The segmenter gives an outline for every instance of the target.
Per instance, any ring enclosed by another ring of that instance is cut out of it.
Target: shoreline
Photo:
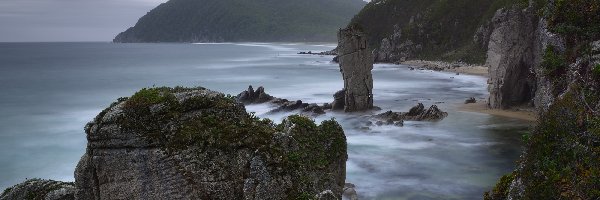
[[[472,65],[464,63],[451,63],[440,61],[414,60],[407,60],[396,64],[415,66],[422,70],[423,69],[437,71],[449,72],[463,74],[480,76],[489,78],[488,68],[481,65]],[[505,110],[501,109],[491,109],[487,107],[487,99],[478,99],[476,103],[464,104],[458,105],[458,111],[473,112],[486,114],[528,121],[533,122],[537,121],[537,117],[533,109],[534,108],[521,108],[517,107]]]
[[[415,60],[414,60],[406,60],[408,61],[399,62],[396,64],[415,66],[419,67],[423,69],[431,70],[436,71],[441,71],[457,73],[461,74],[476,75],[487,77],[489,77],[488,72],[488,68],[481,65],[474,65],[463,63],[451,63],[440,61]]]
[[[505,110],[499,109],[491,109],[487,107],[487,100],[480,100],[475,103],[463,104],[458,106],[458,111],[471,112],[489,114],[489,115],[498,116],[516,119],[532,122],[537,122],[537,117],[535,113],[532,108],[513,108]]]

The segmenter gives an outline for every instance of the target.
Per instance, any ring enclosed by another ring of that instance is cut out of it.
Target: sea
[[[74,182],[74,170],[86,147],[85,125],[101,111],[119,98],[129,96],[142,88],[165,86],[200,86],[235,96],[252,85],[256,88],[261,85],[272,96],[311,103],[332,102],[334,93],[344,87],[338,64],[331,62],[333,56],[296,54],[302,51],[319,52],[334,49],[336,44],[306,43],[281,43],[117,44],[106,42],[73,43],[0,43],[0,191],[29,178],[40,178]],[[343,126],[348,141],[347,182],[355,185],[360,199],[481,199],[484,192],[491,189],[499,178],[513,169],[523,148],[522,136],[531,126],[530,122],[460,110],[464,100],[472,96],[482,101],[487,95],[486,77],[422,70],[410,70],[409,65],[375,64],[373,71],[374,87],[374,104],[384,110],[405,111],[422,102],[426,107],[435,104],[450,115],[440,122],[405,122],[404,126],[365,126],[364,116],[378,112],[350,114],[330,112],[315,118],[317,122],[334,118]],[[246,106],[247,110],[261,117],[280,122],[283,118],[296,112],[268,114],[274,106],[269,104]]]

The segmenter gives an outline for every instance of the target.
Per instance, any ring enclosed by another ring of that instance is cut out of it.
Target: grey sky
[[[161,3],[168,1],[166,0],[0,0],[0,42],[37,41],[111,41],[114,36],[125,29],[134,25],[137,20],[147,12]]]

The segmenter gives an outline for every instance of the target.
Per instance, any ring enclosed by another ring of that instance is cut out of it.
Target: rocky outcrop
[[[334,121],[329,120],[317,125],[309,119],[301,116],[291,116],[275,127],[270,120],[260,120],[247,113],[242,105],[220,93],[201,88],[154,88],[141,90],[131,97],[121,99],[102,112],[85,127],[88,141],[87,149],[76,169],[76,199],[264,199],[281,199],[314,198],[318,196],[341,198],[345,181],[346,141],[342,128]]]
[[[374,52],[375,56],[375,62],[396,62],[403,61],[414,58],[417,52],[421,50],[423,45],[417,44],[408,39],[402,37],[402,30],[399,25],[394,25],[394,30],[392,34],[382,40],[379,48]]]
[[[266,93],[265,92],[263,87],[262,86],[258,87],[256,91],[254,91],[253,87],[250,85],[247,90],[242,92],[237,96],[237,100],[242,103],[246,104],[263,103],[268,102],[274,100],[274,97]]]
[[[375,115],[375,118],[382,120],[377,122],[376,124],[381,125],[391,125],[402,126],[404,121],[431,121],[433,122],[443,120],[449,114],[440,110],[436,105],[432,105],[429,109],[425,109],[424,105],[422,103],[418,103],[418,105],[414,106],[407,112],[397,112],[389,111]]]
[[[287,111],[301,110],[302,113],[307,114],[318,115],[325,114],[325,110],[331,109],[331,104],[325,103],[322,105],[318,105],[314,103],[311,104],[302,102],[301,100],[291,101],[287,99],[277,98],[270,95],[266,93],[264,88],[261,85],[255,92],[251,84],[248,89],[244,91],[237,95],[236,101],[242,103],[246,105],[252,104],[269,103],[277,105],[278,107],[268,112],[273,113]]]
[[[498,10],[492,20],[492,31],[490,36],[486,63],[489,67],[489,85],[488,89],[490,93],[488,102],[490,108],[499,109],[505,109],[512,106],[523,105],[531,105],[536,89],[536,79],[534,69],[537,65],[535,57],[536,54],[535,49],[538,18],[535,14],[533,8],[521,9],[517,7],[507,9],[502,9]]]
[[[344,100],[344,112],[364,111],[373,108],[373,96],[372,92],[373,88],[373,81],[371,71],[373,68],[373,61],[372,54],[367,46],[367,37],[358,27],[352,26],[345,29],[341,29],[338,34],[338,49],[340,70],[344,81],[344,91],[345,95]]]
[[[35,179],[31,179],[24,182],[11,187],[6,189],[0,196],[0,200],[20,200],[29,199],[52,200],[72,200],[76,198],[74,196],[75,192],[75,188],[74,183],[63,182],[50,180]]]

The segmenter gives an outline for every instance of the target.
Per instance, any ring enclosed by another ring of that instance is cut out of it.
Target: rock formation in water
[[[236,99],[237,101],[246,105],[252,104],[269,103],[277,105],[278,107],[268,112],[273,113],[285,111],[292,111],[301,109],[301,113],[306,113],[314,115],[318,115],[325,114],[325,110],[331,109],[330,104],[326,103],[322,105],[318,105],[314,103],[311,104],[302,102],[301,100],[291,101],[286,99],[278,98],[273,97],[265,92],[265,90],[261,85],[255,92],[250,84],[248,90],[244,91],[237,95]]]
[[[271,101],[275,98],[270,95],[266,93],[265,92],[263,87],[261,85],[255,92],[252,86],[250,85],[248,89],[238,94],[237,99],[240,102],[245,104],[262,103],[269,102],[267,101]]]
[[[371,72],[373,68],[373,60],[371,51],[367,46],[367,38],[365,33],[357,26],[352,26],[345,29],[341,29],[338,34],[338,50],[340,70],[344,81],[344,112],[364,111],[373,108],[373,80]]]
[[[318,125],[308,118],[296,115],[290,116],[278,125],[267,119],[260,119],[246,112],[244,106],[228,96],[202,88],[145,88],[129,98],[122,98],[103,111],[85,127],[88,141],[86,153],[82,157],[75,171],[75,184],[37,180],[31,180],[8,189],[0,197],[4,199],[73,199],[84,200],[107,199],[341,199],[345,182],[346,164],[346,138],[340,125],[333,120],[327,120]]]
[[[11,187],[6,189],[0,196],[0,200],[22,200],[29,199],[52,200],[74,200],[75,188],[74,183],[70,183],[50,180],[35,179],[31,179],[24,182]]]
[[[449,114],[440,110],[436,105],[432,105],[429,109],[425,109],[424,105],[422,103],[418,103],[417,105],[413,107],[407,112],[398,112],[388,111],[374,116],[376,118],[384,121],[378,121],[379,124],[403,126],[403,121],[431,121],[433,122],[443,120]]]

